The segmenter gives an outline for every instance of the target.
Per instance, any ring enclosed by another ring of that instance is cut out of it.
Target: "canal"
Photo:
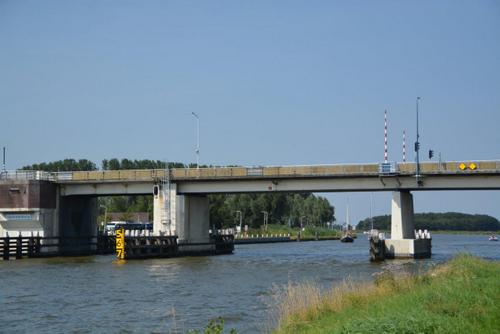
[[[274,295],[279,288],[290,282],[312,281],[324,287],[328,287],[349,277],[354,280],[371,280],[373,274],[382,270],[409,271],[423,270],[430,265],[446,261],[458,252],[468,252],[486,258],[500,260],[500,242],[489,242],[486,235],[434,235],[433,246],[433,258],[429,260],[398,260],[375,264],[368,262],[368,241],[362,235],[352,244],[343,244],[337,241],[301,242],[236,246],[234,255],[183,258],[127,261],[123,263],[116,261],[114,256],[105,256],[33,259],[0,262],[0,332],[5,333],[182,333],[190,329],[200,329],[211,319],[221,316],[225,319],[227,329],[233,327],[240,333],[264,333],[271,324]]]

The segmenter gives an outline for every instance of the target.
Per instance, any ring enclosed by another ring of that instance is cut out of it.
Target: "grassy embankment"
[[[408,277],[395,277],[387,272],[377,277],[374,283],[356,284],[345,283],[324,294],[314,284],[305,284],[298,286],[289,286],[285,292],[278,311],[278,328],[275,333],[500,333],[500,262],[491,262],[468,255],[460,255],[445,265],[438,266],[426,274]]]
[[[286,225],[269,224],[266,232],[262,226],[260,229],[251,229],[245,234],[252,235],[269,235],[290,234],[292,239],[296,238],[301,228],[292,228]],[[323,227],[307,226],[304,231],[301,231],[301,238],[315,238],[317,233],[319,239],[324,238],[339,237],[341,236],[341,232],[337,230],[331,230]]]

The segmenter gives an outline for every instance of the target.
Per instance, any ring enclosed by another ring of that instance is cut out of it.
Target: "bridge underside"
[[[341,178],[263,179],[229,180],[192,180],[187,182],[177,181],[177,193],[185,195],[196,194],[237,193],[291,192],[337,192],[382,191],[465,190],[500,190],[500,175],[491,175],[474,174],[470,175],[458,175],[426,176],[422,178],[424,185],[418,186],[415,177],[409,176],[381,176]],[[86,195],[104,196],[109,195],[150,195],[154,185],[154,181],[136,182],[117,182],[75,183],[69,183],[61,184],[61,196]]]

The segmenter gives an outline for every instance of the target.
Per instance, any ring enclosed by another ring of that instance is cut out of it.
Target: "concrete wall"
[[[210,224],[209,219],[209,202],[207,196],[179,196],[177,216],[177,228],[179,240],[180,243],[186,242],[191,243],[205,243],[209,242],[209,228]]]
[[[158,184],[158,193],[156,194],[153,193],[153,188],[150,189],[153,194],[153,230],[156,235],[177,235],[177,218],[176,211],[178,199],[177,190],[176,184],[170,184],[170,202],[167,208],[166,205],[166,193]],[[170,215],[166,212],[166,208],[170,210]],[[171,218],[169,223],[168,218]]]
[[[427,258],[431,257],[431,239],[400,239],[398,240],[392,239],[385,240],[386,254],[386,258]]]
[[[393,193],[391,207],[391,239],[414,239],[414,227],[413,218],[414,214],[413,205],[413,197],[411,193],[407,191],[398,191]]]
[[[0,182],[0,208],[18,209],[21,208],[33,208],[56,209],[57,186],[54,183],[42,181],[22,181],[8,180]]]
[[[38,235],[42,237],[53,237],[59,235],[58,214],[58,195],[57,186],[52,183],[43,181],[23,180],[4,180],[0,182],[0,237],[5,237],[7,233],[11,236],[17,236],[20,234],[24,236]]]
[[[168,206],[170,210],[170,225],[168,225],[165,209],[166,201],[164,192],[159,189],[156,195],[154,193],[154,211],[153,232],[157,235],[177,235],[179,243],[205,243],[209,242],[209,206],[208,197],[204,195],[198,195],[190,196],[177,194],[177,185],[172,183],[170,189],[170,205]]]

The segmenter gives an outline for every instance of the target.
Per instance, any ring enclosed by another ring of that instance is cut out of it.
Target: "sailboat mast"
[[[371,226],[371,230],[373,230],[373,211],[372,213],[373,207],[373,193],[370,193],[370,218]]]
[[[349,198],[347,202],[346,217],[346,230],[348,230],[349,224]]]

